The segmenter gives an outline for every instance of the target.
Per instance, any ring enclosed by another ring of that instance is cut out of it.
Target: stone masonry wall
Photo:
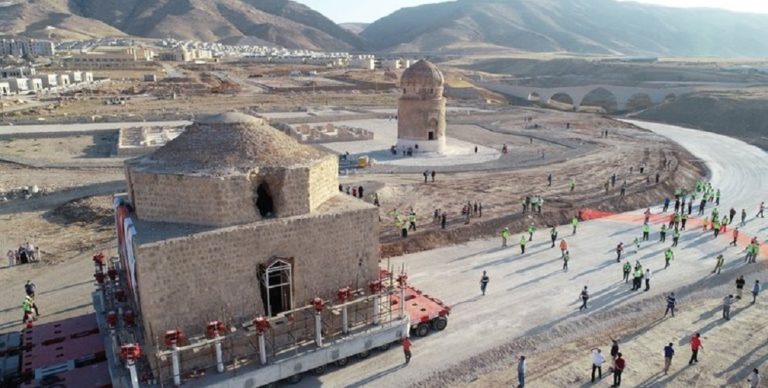
[[[252,183],[244,176],[223,178],[200,177],[185,175],[159,174],[130,171],[128,180],[131,184],[132,201],[139,218],[146,221],[171,222],[221,226],[239,224],[257,221],[261,218],[255,207]]]
[[[339,288],[347,286],[364,287],[378,275],[377,209],[354,199],[338,196],[331,200],[334,209],[299,217],[274,219],[247,225],[226,228],[181,238],[140,245],[137,252],[138,285],[145,328],[158,336],[166,330],[178,327],[190,335],[202,333],[205,322],[214,319],[222,319],[232,324],[244,322],[264,313],[258,279],[259,265],[276,256],[294,258],[293,279],[294,307],[305,305],[312,297],[319,296],[332,300]]]
[[[320,162],[311,167],[309,174],[309,205],[312,210],[317,209],[323,203],[334,196],[338,194],[338,157],[334,155],[329,155]]]
[[[428,140],[428,121],[433,118],[438,121],[438,125],[436,129],[436,138],[444,137],[446,125],[445,100],[444,97],[439,99],[423,100],[405,99],[401,99],[399,103],[398,116],[398,139],[421,140]]]

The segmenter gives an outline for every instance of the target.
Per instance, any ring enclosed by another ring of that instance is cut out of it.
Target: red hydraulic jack
[[[315,297],[311,302],[311,304],[314,308],[315,312],[315,342],[318,347],[322,347],[323,343],[322,328],[322,312],[325,307],[325,301],[319,297]]]
[[[339,302],[342,306],[342,334],[349,334],[348,312],[348,308],[346,302],[351,299],[352,293],[351,289],[348,287],[339,290],[337,294],[337,298]]]
[[[209,322],[206,328],[206,337],[215,341],[214,344],[216,356],[217,364],[217,370],[220,374],[224,372],[224,368],[222,348],[222,339],[224,334],[227,330],[223,322],[219,321],[213,321]]]
[[[186,337],[184,335],[179,329],[174,330],[166,331],[165,336],[165,345],[172,349],[172,369],[174,384],[176,386],[181,386],[180,364],[178,347],[181,343],[186,341]]]
[[[120,347],[120,356],[126,363],[126,367],[129,369],[131,385],[132,388],[139,388],[138,374],[136,368],[136,362],[141,356],[141,349],[139,344],[126,344]]]
[[[268,319],[264,317],[259,317],[252,321],[258,333],[258,339],[260,362],[262,366],[267,364],[266,352],[265,333],[270,327],[270,323]]]

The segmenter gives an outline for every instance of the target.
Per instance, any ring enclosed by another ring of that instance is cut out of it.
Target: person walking
[[[554,248],[555,246],[556,240],[558,236],[558,232],[556,228],[556,226],[553,226],[550,233],[551,239],[551,244],[552,242],[551,248]]]
[[[528,230],[529,237],[528,241],[532,241],[532,238],[535,231],[535,227],[533,223],[531,223],[528,227],[527,232]]]
[[[740,226],[745,226],[746,222],[746,218],[747,214],[745,209],[743,208],[741,212],[741,219]]]
[[[737,242],[739,235],[739,228],[737,227],[733,229],[732,234],[733,239],[729,246],[737,246]]]
[[[763,200],[759,206],[759,210],[755,218],[759,217],[764,218],[764,215],[765,203]]]
[[[664,367],[664,375],[667,375],[675,352],[673,345],[674,344],[670,342],[667,346],[664,347],[664,356],[665,360]]]
[[[480,287],[483,297],[486,293],[487,286],[489,282],[489,278],[486,271],[484,269],[480,282]]]
[[[526,363],[526,359],[524,355],[520,355],[517,367],[518,377],[518,388],[524,388],[525,386]]]
[[[650,226],[647,222],[643,224],[642,229],[642,239],[643,241],[647,241],[649,240],[650,232]]]
[[[660,235],[660,242],[665,242],[666,240],[667,229],[667,225],[666,224],[662,224],[661,226]]]
[[[411,349],[412,344],[409,338],[410,337],[405,337],[402,342],[402,345],[405,358],[405,364],[408,365],[410,361],[412,356]]]
[[[426,169],[423,173],[424,181],[425,185],[428,181],[429,171],[427,170]]]
[[[718,273],[716,274],[720,274],[722,268],[724,264],[724,256],[721,254],[717,256],[716,260],[717,260],[715,269],[712,272],[713,274]]]
[[[675,228],[673,231],[673,242],[672,246],[675,247],[677,247],[679,242],[680,234],[680,232],[678,228]]]
[[[670,311],[673,318],[675,316],[675,312],[676,300],[674,292],[671,292],[666,298],[667,305],[664,316],[665,318]]]
[[[755,280],[755,282],[752,289],[753,300],[751,303],[751,304],[755,304],[756,303],[756,299],[760,291],[760,284],[759,280]]]
[[[689,365],[692,365],[694,363],[698,363],[698,354],[701,349],[703,349],[703,346],[701,342],[700,333],[697,332],[691,339],[690,342],[692,353],[691,358],[689,361]]]
[[[737,293],[736,299],[738,300],[742,299],[742,297],[743,289],[745,285],[745,280],[743,275],[742,275],[735,281],[736,285]]]
[[[550,173],[547,178],[549,188],[550,187],[552,186],[552,174]]]
[[[642,280],[644,275],[641,268],[636,267],[633,276],[633,286],[632,291],[634,291],[639,290],[642,286]]]
[[[730,320],[730,312],[731,306],[733,303],[733,295],[727,295],[723,300],[723,318],[726,320]]]
[[[567,250],[568,252],[568,245],[566,241],[567,240],[562,239],[559,245],[561,252],[561,257],[564,257],[566,252]]]
[[[433,170],[431,172],[431,180],[434,184],[435,180],[436,172],[437,171]]]
[[[520,244],[521,254],[525,254],[525,249],[527,242],[527,240],[524,235],[521,236]]]
[[[592,350],[592,356],[593,360],[591,376],[591,382],[594,383],[595,381],[595,372],[598,371],[598,378],[602,380],[602,365],[605,361],[604,357],[601,352],[602,351],[598,348]]]
[[[29,280],[27,280],[24,286],[25,292],[26,295],[34,298],[35,294],[36,286],[34,283]]]
[[[502,248],[506,248],[507,246],[507,242],[511,234],[508,227],[505,227],[501,232],[502,244]]]
[[[756,368],[754,368],[752,373],[751,373],[750,377],[747,381],[750,383],[749,387],[752,388],[758,388],[760,385],[760,380],[759,370]]]
[[[563,257],[563,271],[566,272],[568,271],[568,265],[570,258],[570,256],[569,251],[566,251],[565,255]]]
[[[681,222],[680,220],[681,226],[680,230],[685,230],[687,221],[688,220],[688,216],[684,211],[681,216]]]
[[[622,353],[619,352],[615,361],[614,372],[614,382],[613,386],[618,388],[621,384],[621,376],[623,372],[626,367],[626,362],[623,357]]]
[[[441,228],[442,230],[446,229],[447,219],[447,214],[446,212],[442,212],[440,220]]]
[[[617,246],[616,248],[617,258],[616,257],[617,262],[620,262],[622,253],[624,249],[623,244],[623,242],[620,242]]]
[[[588,303],[589,295],[587,286],[584,286],[584,287],[580,294],[580,297],[582,301],[582,305],[580,306],[579,311],[583,310],[588,308],[587,303]]]
[[[408,226],[409,231],[415,231],[417,230],[416,225],[416,214],[412,209],[409,215],[409,228]]]
[[[645,287],[644,291],[646,291],[646,292],[650,290],[650,282],[652,277],[652,273],[650,269],[646,269],[645,275],[644,280],[645,278]]]
[[[624,279],[625,283],[628,283],[629,279],[629,277],[632,267],[631,269],[631,264],[627,260],[623,266],[623,281]]]
[[[666,269],[670,266],[671,262],[674,258],[674,253],[671,248],[670,248],[666,250],[664,254],[665,256],[665,265],[664,269]]]
[[[571,223],[572,223],[573,230],[572,234],[575,235],[577,231],[577,227],[579,222],[577,216],[574,216],[572,219]]]
[[[619,349],[619,345],[616,339],[611,338],[612,344],[610,352],[611,357],[614,362],[615,362],[616,359],[620,350]]]

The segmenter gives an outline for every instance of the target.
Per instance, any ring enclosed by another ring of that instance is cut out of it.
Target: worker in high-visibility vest
[[[408,226],[409,231],[411,230],[416,231],[416,215],[414,211],[411,211],[408,218],[409,222],[409,228]]]
[[[524,234],[523,236],[522,234],[520,242],[521,254],[525,254],[525,247],[527,243],[527,240]]]
[[[502,244],[502,248],[506,248],[507,246],[507,242],[511,234],[508,227],[505,227],[501,232]]]
[[[531,223],[528,227],[529,238],[528,241],[532,241],[532,237],[535,231],[535,227],[533,223]]]
[[[577,228],[579,222],[577,216],[574,216],[571,221],[573,229],[573,234],[576,234]]]

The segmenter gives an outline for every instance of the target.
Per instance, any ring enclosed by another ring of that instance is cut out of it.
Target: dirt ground
[[[725,285],[704,291],[681,302],[675,317],[664,318],[664,300],[655,300],[651,306],[646,300],[634,309],[643,309],[639,317],[632,321],[606,327],[600,327],[598,331],[541,351],[535,350],[524,352],[528,361],[526,384],[536,387],[610,387],[612,383],[610,355],[611,338],[617,339],[628,367],[622,376],[622,385],[634,387],[749,387],[747,380],[754,367],[766,372],[763,367],[768,357],[768,348],[765,341],[768,330],[764,317],[768,302],[760,295],[756,304],[751,304],[751,294],[745,289],[744,299],[736,300],[731,309],[731,321],[722,318],[722,296],[736,293],[730,277]],[[473,381],[469,387],[483,387],[514,386],[518,383],[516,366],[494,373],[489,373]],[[591,350],[595,348],[600,348],[608,360],[603,368],[603,379],[591,384]],[[698,357],[699,363],[688,366],[691,353],[689,342],[692,335],[698,331],[701,335],[703,347]],[[663,372],[663,347],[672,342],[676,352],[667,376]],[[764,278],[765,272],[747,274],[748,284],[755,277]],[[760,387],[768,386],[764,375]]]

